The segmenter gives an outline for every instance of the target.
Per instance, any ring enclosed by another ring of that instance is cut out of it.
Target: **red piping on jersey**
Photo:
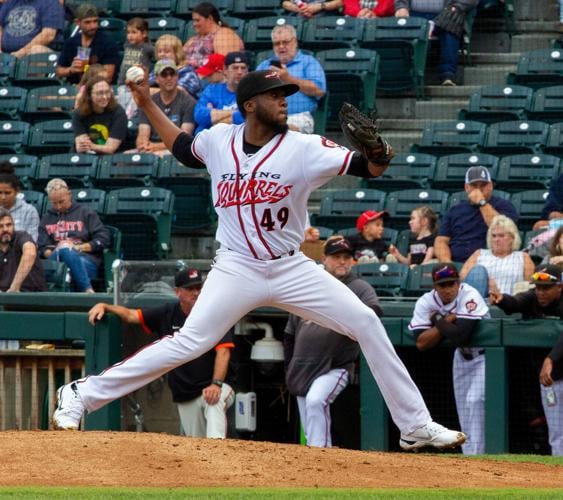
[[[345,157],[343,164],[341,168],[338,173],[339,176],[343,175],[348,166],[349,162],[350,155],[352,154],[352,151],[349,151]]]
[[[218,344],[216,345],[214,349],[217,351],[222,348],[234,349],[234,343],[230,342],[224,342],[226,343]]]
[[[151,329],[147,326],[144,320],[144,317],[141,309],[137,309],[136,312],[137,312],[137,316],[139,320],[141,326],[144,331],[148,334],[152,334],[153,333]]]
[[[200,162],[205,164],[205,163],[196,152],[195,149],[195,144],[197,137],[197,135],[192,142],[190,149],[191,149],[192,153]]]
[[[241,215],[240,194],[240,166],[238,158],[235,151],[234,145],[235,133],[233,133],[231,140],[231,151],[233,158],[235,162],[236,170],[236,174],[235,187],[237,195],[239,198],[239,203],[236,204],[237,210],[237,214],[242,232],[245,238],[247,245],[251,251],[255,259],[258,259],[258,256],[249,239],[246,233],[244,226],[244,222]]]

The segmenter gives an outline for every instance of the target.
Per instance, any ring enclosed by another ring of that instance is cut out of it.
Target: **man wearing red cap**
[[[225,70],[225,57],[223,54],[215,53],[210,54],[206,64],[196,69],[196,72],[199,77],[206,80],[207,84],[212,83],[222,83],[225,79],[224,68]]]

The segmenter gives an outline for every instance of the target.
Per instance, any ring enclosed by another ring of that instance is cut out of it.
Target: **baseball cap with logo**
[[[197,269],[191,268],[187,268],[179,271],[175,274],[175,287],[180,288],[189,288],[195,286],[202,285],[203,281],[201,273]]]
[[[557,284],[561,284],[563,281],[563,276],[561,268],[559,266],[550,264],[551,265],[541,265],[536,268],[536,272],[533,273],[531,277],[531,283],[536,285],[536,286],[540,285],[549,286]]]
[[[224,69],[225,65],[225,57],[223,54],[213,53],[209,55],[207,63],[203,65],[196,69],[196,73],[202,77],[205,78],[216,72]]]
[[[361,233],[367,223],[380,218],[387,218],[390,214],[386,211],[381,211],[367,210],[362,213],[358,218],[356,222],[356,226],[357,230]]]
[[[175,72],[177,72],[177,67],[174,61],[173,61],[169,59],[161,59],[156,62],[154,68],[154,74],[156,75],[160,75],[163,71],[167,69],[171,69]]]
[[[324,246],[324,255],[328,256],[343,252],[353,255],[354,252],[350,243],[346,238],[342,237],[332,237],[327,240]]]
[[[300,90],[298,85],[283,82],[275,72],[268,70],[250,72],[244,76],[240,82],[237,89],[237,104],[239,109],[243,109],[244,102],[258,95],[275,89],[279,89],[283,90],[286,96],[292,95]]]
[[[74,14],[75,19],[82,20],[88,18],[98,17],[99,15],[97,8],[94,5],[86,3],[81,4],[75,9]]]
[[[226,55],[225,60],[225,67],[227,67],[235,63],[243,63],[249,66],[249,61],[248,56],[246,52],[239,51],[237,52],[230,52]]]
[[[470,184],[476,182],[492,182],[491,176],[489,171],[486,167],[482,166],[474,166],[469,168],[466,172],[465,177],[465,183]]]
[[[445,264],[439,264],[435,266],[432,270],[432,279],[434,284],[439,284],[448,282],[459,281],[459,274],[457,269],[454,264],[449,263]]]

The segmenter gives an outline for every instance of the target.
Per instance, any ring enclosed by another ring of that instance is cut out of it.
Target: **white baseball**
[[[130,81],[134,83],[139,84],[143,81],[144,77],[144,72],[142,68],[137,66],[132,66],[127,70],[126,75],[126,81]]]

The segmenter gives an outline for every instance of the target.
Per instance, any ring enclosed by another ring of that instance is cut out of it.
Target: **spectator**
[[[194,115],[197,126],[196,132],[209,128],[218,123],[230,123],[239,124],[244,122],[244,118],[238,109],[236,97],[236,91],[241,80],[249,72],[249,62],[245,52],[230,52],[225,59],[225,82],[221,83],[211,83],[205,88],[196,104]]]
[[[405,258],[395,246],[391,245],[389,249],[390,254],[400,263],[408,265],[412,267],[422,264],[426,264],[434,260],[434,242],[438,218],[436,213],[429,206],[422,206],[412,210],[409,223],[411,233],[409,240],[409,252]]]
[[[465,13],[477,6],[479,0],[439,0],[435,1],[423,0],[395,0],[395,17],[420,17],[430,20],[436,18],[436,23],[440,46],[440,57],[439,72],[442,85],[449,86],[455,85],[460,46],[462,37]],[[445,23],[440,22],[443,18],[448,18],[452,21],[461,21]],[[450,28],[455,25],[460,30]],[[439,27],[441,24],[445,29]]]
[[[547,198],[541,215],[542,219],[534,224],[533,229],[537,230],[545,228],[549,226],[551,220],[563,219],[563,173],[554,181],[550,183],[549,194]]]
[[[111,37],[102,30],[99,30],[99,19],[98,12],[95,6],[86,3],[78,6],[75,12],[76,22],[80,31],[65,41],[57,65],[56,74],[58,78],[74,84],[79,82],[83,73],[93,64],[102,64],[106,67],[108,80],[112,83],[119,61],[119,49]]]
[[[203,87],[211,83],[223,83],[225,80],[225,55],[215,53],[210,55],[206,64],[197,68],[196,73],[200,79],[205,81],[201,83]]]
[[[92,79],[99,75],[105,80],[109,83],[107,71],[104,65],[98,64],[94,64],[89,66],[87,70],[84,73],[78,85],[78,90],[77,94],[75,98],[75,109],[78,108],[80,100],[81,100],[86,88],[87,83]]]
[[[125,83],[126,72],[131,67],[135,65],[139,65],[149,68],[154,57],[154,49],[148,38],[148,22],[144,19],[138,17],[134,17],[127,22],[127,41],[124,46],[124,51],[117,82],[118,84],[118,90],[117,99],[129,118],[134,117],[137,113],[137,108],[132,98],[131,93]]]
[[[386,17],[393,16],[395,12],[394,0],[343,0],[344,8],[344,14],[351,17],[365,18]]]
[[[6,210],[10,213],[16,231],[22,232],[24,231],[29,234],[34,242],[37,242],[38,235],[39,217],[38,213],[35,207],[26,202],[18,196],[20,189],[20,184],[19,180],[15,174],[12,166],[7,162],[0,162],[0,207]]]
[[[465,191],[467,195],[467,201],[463,201],[451,207],[446,213],[440,225],[435,242],[435,252],[437,259],[441,262],[464,262],[477,250],[486,247],[486,236],[489,225],[496,215],[502,214],[517,222],[518,215],[512,203],[497,197],[493,196],[493,184],[489,170],[482,166],[475,166],[468,169],[465,176]]]
[[[356,227],[358,234],[349,236],[348,239],[352,247],[354,254],[354,259],[359,263],[384,262],[389,250],[389,245],[383,240],[384,226],[384,219],[390,215],[385,211],[380,211],[366,210],[358,218],[356,222]]]
[[[124,110],[116,101],[112,88],[103,76],[98,75],[87,82],[86,88],[79,103],[78,109],[74,110],[72,121],[75,134],[75,148],[78,153],[111,154],[117,152],[127,135],[127,118]]]
[[[563,225],[556,230],[554,235],[549,244],[549,253],[543,260],[540,264],[550,264],[558,266],[563,270]]]
[[[54,42],[62,41],[62,31],[64,27],[64,9],[58,0],[7,0],[0,6],[0,52],[9,53],[19,58],[32,54],[52,51]]]
[[[63,261],[69,269],[72,281],[79,292],[94,293],[91,280],[97,276],[98,269],[102,261],[102,252],[110,243],[109,231],[104,226],[95,212],[85,206],[72,201],[72,193],[63,179],[55,178],[48,182],[46,189],[51,206],[43,216],[39,228],[39,248],[42,256],[51,260]]]
[[[321,447],[332,447],[330,406],[347,385],[353,374],[355,362],[359,355],[360,349],[356,341],[292,314],[289,318],[284,333],[284,356],[286,384],[291,395],[296,395],[301,422],[305,433],[308,446]],[[353,263],[352,248],[349,242],[341,236],[333,236],[327,240],[324,249],[323,263],[326,271],[338,279],[352,290],[363,302],[380,316],[382,315],[377,296],[371,285],[351,273]]]
[[[26,292],[43,291],[47,290],[43,269],[38,254],[36,244],[27,232],[15,230],[14,221],[9,211],[0,207],[0,292]]]
[[[217,53],[225,55],[231,52],[244,50],[244,43],[237,33],[221,20],[219,12],[212,3],[202,2],[194,7],[192,11],[192,18],[193,24],[196,34],[189,39],[184,46],[184,50],[187,58],[187,63],[196,69],[205,64],[212,53]]]
[[[301,16],[306,19],[309,19],[315,16],[324,14],[325,12],[334,11],[340,9],[343,4],[343,0],[330,0],[326,1],[312,0],[284,0],[282,3],[282,7],[289,12]]]
[[[272,70],[286,83],[299,85],[300,91],[287,97],[288,109],[288,124],[290,129],[300,131],[304,133],[314,133],[314,122],[313,113],[316,109],[319,101],[326,92],[326,80],[324,71],[321,65],[313,56],[305,54],[298,49],[298,43],[295,28],[287,24],[275,26],[271,35],[275,57],[264,60],[257,66],[256,70]]]
[[[195,101],[189,94],[178,88],[178,75],[175,63],[171,60],[159,60],[155,65],[155,71],[159,92],[153,95],[152,99],[168,118],[177,126],[187,133],[192,134],[195,127],[193,115]],[[156,132],[151,126],[145,114],[141,111],[139,115],[139,126],[136,144],[137,150],[132,152],[151,153],[161,157],[170,153]]]
[[[519,250],[521,243],[521,239],[518,229],[512,220],[502,214],[493,218],[487,232],[487,249],[477,249],[465,263],[460,272],[460,278],[478,290],[481,295],[486,298],[490,291],[499,291],[503,293],[512,293],[516,284],[529,279],[534,270],[534,263],[528,254]]]
[[[491,302],[499,307],[507,314],[521,313],[523,319],[555,317],[563,321],[563,275],[559,266],[551,265],[540,265],[531,278],[531,283],[535,285],[535,289],[514,295],[510,295],[497,293],[491,294]],[[539,376],[542,404],[547,422],[552,455],[563,457],[563,335],[561,335],[552,349],[544,360]]]
[[[417,300],[412,319],[408,327],[416,339],[416,347],[422,352],[439,345],[445,338],[456,346],[453,363],[453,373],[454,393],[457,411],[462,431],[469,438],[462,448],[464,454],[481,454],[485,452],[484,404],[485,400],[485,362],[484,349],[467,347],[481,319],[490,317],[488,308],[479,292],[465,283],[461,284],[457,268],[451,263],[437,265],[432,269],[433,290],[426,293]]]
[[[177,405],[183,431],[185,435],[194,437],[227,438],[227,425],[226,412],[234,400],[234,391],[225,381],[227,375],[231,351],[234,347],[232,328],[214,348],[195,360],[180,366],[168,373],[168,381],[174,401]],[[154,334],[161,337],[175,333],[185,322],[199,296],[203,281],[200,271],[189,268],[175,274],[175,293],[179,301],[154,307],[133,310],[120,306],[103,303],[96,304],[89,312],[89,320],[93,325],[107,313],[116,314],[122,321],[132,324],[139,324],[147,334]]]

